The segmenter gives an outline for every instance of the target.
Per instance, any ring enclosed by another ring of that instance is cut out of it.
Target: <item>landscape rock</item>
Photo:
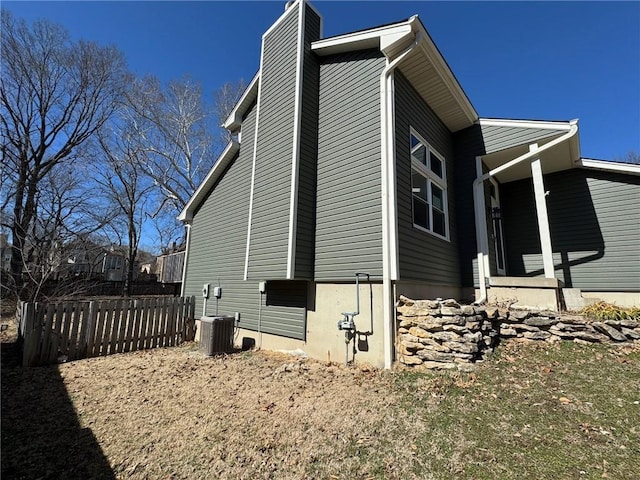
[[[547,317],[536,316],[534,317],[525,318],[523,323],[526,325],[535,326],[549,326],[557,323],[555,320]]]
[[[626,336],[619,331],[613,327],[605,323],[598,322],[594,322],[593,325],[596,329],[608,336],[614,340],[619,342],[623,342],[627,340]]]
[[[535,340],[545,340],[551,337],[551,333],[543,331],[539,331],[537,332],[524,332],[523,337],[528,339]]]
[[[621,329],[621,333],[625,335],[626,337],[634,339],[640,339],[640,332],[636,330],[635,330],[622,326]]]

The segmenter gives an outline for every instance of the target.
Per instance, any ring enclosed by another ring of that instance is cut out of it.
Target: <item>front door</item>
[[[506,276],[506,271],[504,249],[504,244],[502,218],[499,195],[499,184],[492,178],[490,179],[491,185],[490,189],[491,193],[491,208],[492,230],[494,243],[496,263],[496,268],[498,276]]]

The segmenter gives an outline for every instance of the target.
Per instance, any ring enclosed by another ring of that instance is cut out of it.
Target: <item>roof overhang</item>
[[[260,74],[260,71],[258,71],[244,92],[227,118],[221,126],[231,131],[237,130],[240,126],[244,115],[253,102],[257,99]]]
[[[477,121],[478,115],[447,63],[417,16],[413,16],[409,20],[364,31],[356,32],[317,41],[312,43],[312,49],[317,55],[322,56],[373,48],[377,48],[391,61],[417,40],[417,47],[400,62],[398,68],[430,107],[452,132],[471,126]]]
[[[517,128],[542,130],[546,132],[538,138],[529,139],[521,144],[502,150],[481,156],[483,162],[489,170],[493,170],[530,151],[530,145],[535,143],[540,148],[570,131],[572,126],[577,124],[577,120],[564,122],[556,121],[523,120],[503,119],[484,119],[479,119],[478,124],[489,126],[500,126],[509,129]],[[547,174],[570,169],[575,167],[580,158],[579,131],[573,136],[550,148],[541,152],[538,156],[541,161],[543,173]],[[504,183],[532,177],[530,162],[519,163],[495,175],[499,182]]]
[[[240,144],[232,140],[219,157],[203,181],[189,200],[182,211],[177,218],[180,222],[189,223],[192,221],[194,212],[207,197],[208,193],[218,179],[236,155],[240,148]]]
[[[581,158],[576,163],[577,167],[589,169],[602,170],[612,172],[636,175],[640,175],[640,165],[628,163],[593,159]]]

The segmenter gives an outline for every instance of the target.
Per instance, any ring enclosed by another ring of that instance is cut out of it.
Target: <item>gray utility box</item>
[[[199,351],[208,356],[211,356],[217,353],[229,353],[233,351],[233,342],[235,330],[235,316],[203,316],[200,320],[200,338]]]

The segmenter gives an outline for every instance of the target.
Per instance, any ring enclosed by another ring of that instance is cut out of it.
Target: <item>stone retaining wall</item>
[[[430,369],[450,369],[459,368],[482,359],[483,355],[492,351],[499,340],[516,338],[522,341],[541,341],[553,342],[563,340],[571,340],[579,343],[640,341],[640,320],[609,320],[602,322],[595,322],[578,315],[572,315],[549,311],[517,310],[486,306],[461,305],[454,300],[414,300],[401,296],[398,306],[397,350],[399,363]]]

